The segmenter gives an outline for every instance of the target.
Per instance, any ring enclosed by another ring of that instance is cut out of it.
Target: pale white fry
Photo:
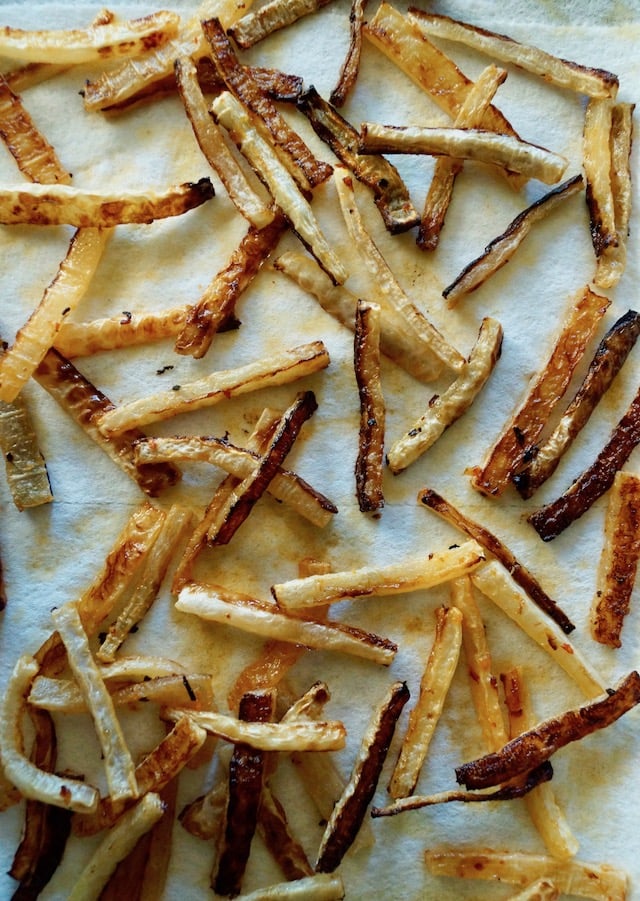
[[[316,873],[316,874],[291,881],[274,884],[267,887],[238,895],[238,901],[290,901],[332,901],[338,901],[345,897],[344,885],[341,877],[336,874]]]
[[[585,112],[583,140],[583,165],[587,186],[587,203],[589,211],[592,242],[596,258],[600,257],[607,247],[616,247],[618,243],[611,176],[612,171],[611,158],[611,138],[613,102],[609,99],[599,100],[591,99],[587,105]]]
[[[522,890],[511,896],[507,901],[556,901],[560,893],[556,885],[548,879],[543,877],[531,883]]]
[[[5,462],[6,476],[13,500],[19,511],[51,502],[53,498],[46,464],[40,449],[38,438],[35,432],[29,408],[22,393],[10,405],[0,400],[0,449]]]
[[[248,48],[274,32],[288,26],[328,4],[332,0],[268,0],[259,10],[250,12],[240,18],[228,31],[236,42],[241,48]]]
[[[159,312],[139,313],[124,311],[119,315],[83,322],[64,321],[54,339],[53,346],[67,359],[91,355],[100,352],[138,345],[177,336],[184,326],[188,309],[186,305]]]
[[[611,166],[611,184],[617,240],[617,244],[606,247],[598,258],[594,282],[597,287],[607,289],[614,287],[620,280],[626,268],[627,244],[631,212],[632,184],[630,161],[633,137],[633,116],[636,105],[629,103],[616,103],[612,110],[612,125],[610,142]]]

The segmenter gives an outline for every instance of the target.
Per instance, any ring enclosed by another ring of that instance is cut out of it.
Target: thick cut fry
[[[471,470],[471,484],[479,492],[488,496],[496,496],[502,493],[521,464],[526,450],[536,442],[544,427],[552,410],[561,399],[577,366],[581,360],[588,342],[593,335],[610,302],[607,298],[592,291],[587,286],[577,296],[545,366],[531,381],[526,397],[506,426],[491,450],[484,465]]]
[[[608,331],[598,346],[581,385],[550,435],[540,444],[533,445],[526,451],[523,469],[513,474],[513,481],[522,498],[529,498],[553,474],[565,452],[571,445],[612,383],[640,335],[640,314],[631,310],[621,316]]]
[[[626,901],[628,878],[624,872],[606,864],[591,864],[576,860],[558,861],[551,857],[507,850],[500,851],[484,848],[469,850],[449,849],[445,848],[425,851],[425,863],[430,873],[439,876],[451,876],[467,878],[477,878],[523,886],[536,879],[550,878],[562,894],[571,894],[597,901]]]
[[[86,322],[76,322],[64,321],[54,339],[54,348],[67,358],[90,356],[99,352],[134,346],[177,336],[184,327],[188,311],[187,305],[153,313],[139,313],[124,311],[119,315],[112,317],[105,317]]]
[[[317,11],[332,1],[330,0],[270,0],[255,11],[249,12],[227,30],[239,47],[245,49],[249,48],[274,32],[291,25],[300,19]]]
[[[115,408],[111,401],[90,382],[67,360],[56,349],[50,349],[35,371],[34,378],[90,438],[148,495],[154,497],[178,482],[181,476],[180,470],[170,462],[144,463],[138,464],[135,460],[135,443],[146,437],[143,431],[135,427],[127,429],[115,436],[105,437],[97,428],[97,421],[102,414]]]
[[[383,467],[385,424],[385,406],[380,377],[380,308],[359,299],[356,311],[354,350],[354,367],[360,402],[359,446],[355,469],[356,490],[360,511],[365,512],[378,511],[384,504],[383,481]]]
[[[424,32],[430,35],[465,44],[496,59],[513,64],[542,78],[545,82],[590,96],[603,98],[616,95],[619,82],[615,74],[603,70],[581,65],[555,56],[531,45],[520,43],[505,35],[495,33],[479,27],[441,15],[426,12],[415,7],[409,7],[409,18]]]
[[[481,255],[465,267],[452,283],[444,289],[443,296],[447,299],[449,308],[455,306],[460,299],[479,288],[487,279],[510,261],[512,257],[529,233],[533,225],[552,213],[566,199],[582,190],[584,186],[583,175],[577,175],[552,190],[524,210],[512,221],[504,232],[490,242]]]
[[[388,640],[356,628],[338,622],[320,622],[287,615],[273,605],[235,594],[212,585],[202,585],[191,583],[182,589],[176,603],[176,609],[199,616],[204,619],[231,625],[248,632],[302,646],[347,653],[389,666],[395,655],[398,646]]]
[[[562,668],[568,676],[574,680],[587,697],[596,697],[606,690],[606,684],[588,662],[568,640],[565,631],[542,615],[536,606],[499,562],[494,560],[484,565],[471,575],[474,585],[506,614]]]
[[[40,669],[36,659],[24,654],[16,663],[5,692],[3,705],[0,711],[0,753],[5,774],[25,798],[31,798],[53,805],[81,812],[90,812],[95,809],[98,802],[98,790],[87,783],[53,774],[34,765],[24,754],[21,721],[31,684]]]
[[[20,510],[37,506],[51,502],[53,498],[46,463],[41,452],[28,407],[23,396],[19,395],[11,404],[0,401],[0,450],[4,459],[7,481],[15,505]]]
[[[337,874],[317,873],[311,876],[300,878],[294,881],[279,883],[241,895],[242,901],[341,901],[345,896],[344,884],[341,877]]]
[[[613,104],[611,100],[592,100],[588,104],[585,112],[583,165],[586,179],[586,199],[589,212],[591,237],[596,258],[600,257],[608,246],[616,247],[618,242],[616,228],[611,176],[612,168],[610,139],[612,127],[612,112]]]
[[[439,607],[436,612],[435,636],[421,682],[419,696],[410,714],[407,728],[389,785],[389,793],[393,799],[403,798],[414,793],[430,744],[445,703],[450,684],[457,666],[462,640],[462,613],[455,607]]]
[[[278,604],[285,609],[312,607],[330,603],[346,598],[360,598],[375,595],[389,595],[430,588],[471,572],[485,560],[484,554],[479,544],[472,540],[460,546],[451,547],[445,550],[409,558],[401,562],[379,566],[371,565],[342,572],[322,574],[273,585],[270,590]]]
[[[203,204],[214,196],[213,185],[207,177],[195,182],[191,182],[168,188],[163,192],[124,192],[116,193],[84,191],[64,184],[48,185],[33,184],[0,189],[0,224],[9,225],[28,224],[42,226],[68,224],[80,228],[106,229],[121,224],[148,224],[158,219],[179,216]]]
[[[508,171],[539,180],[546,184],[556,184],[562,177],[568,165],[567,159],[545,148],[525,142],[512,136],[478,129],[460,129],[453,127],[404,126],[389,126],[365,121],[361,126],[361,153],[376,153],[424,154],[466,159],[498,166]]]
[[[640,478],[634,474],[621,471],[616,474],[609,496],[604,527],[604,539],[597,580],[597,589],[592,603],[591,620],[591,633],[595,640],[612,647],[620,647],[623,622],[630,608],[631,595],[634,587],[640,555]]]
[[[458,420],[470,407],[490,376],[501,354],[503,331],[499,322],[486,316],[481,323],[478,337],[467,360],[452,383],[441,395],[432,396],[424,413],[403,436],[392,444],[387,453],[387,463],[392,472],[396,474],[404,470],[430,448],[446,430]]]
[[[630,158],[632,146],[634,104],[626,103],[617,103],[612,110],[612,124],[610,141],[611,147],[611,171],[610,176],[613,199],[614,217],[617,239],[617,243],[606,247],[598,258],[594,283],[597,287],[605,290],[614,287],[620,280],[626,268],[626,252],[631,210],[632,183],[631,178]]]
[[[52,619],[65,646],[68,661],[75,678],[84,696],[93,719],[96,732],[102,749],[107,780],[111,796],[115,801],[138,797],[139,793],[135,775],[135,768],[115,711],[113,703],[91,653],[86,633],[83,626],[78,606],[72,603],[68,603],[52,611]]]
[[[316,872],[334,872],[353,843],[356,837],[376,788],[393,736],[397,721],[409,697],[409,691],[405,683],[395,682],[389,688],[385,696],[377,707],[363,737],[348,783],[342,795],[335,805],[322,838],[315,867]]]
[[[587,512],[594,503],[609,490],[615,478],[616,472],[622,468],[640,440],[640,389],[621,419],[613,430],[608,440],[593,462],[572,484],[566,492],[528,517],[528,520],[544,541],[550,541],[558,536],[576,520]]]
[[[329,364],[329,355],[321,340],[272,354],[268,359],[264,359],[233,369],[219,371],[198,380],[121,405],[102,414],[98,421],[98,428],[103,435],[109,436],[122,433],[135,426],[167,419],[184,412],[212,405],[226,399],[263,388],[286,384],[321,370]]]
[[[71,240],[65,259],[61,262],[57,274],[45,291],[41,301],[28,320],[17,333],[14,343],[0,358],[0,400],[11,403],[43,359],[55,340],[55,336],[65,317],[78,306],[88,289],[92,278],[98,266],[110,234],[109,230],[88,228],[78,230]]]
[[[355,84],[358,76],[362,46],[362,31],[364,23],[365,11],[369,0],[351,0],[349,19],[350,24],[349,43],[346,55],[342,64],[337,82],[330,94],[330,102],[336,107],[340,107],[345,103]]]

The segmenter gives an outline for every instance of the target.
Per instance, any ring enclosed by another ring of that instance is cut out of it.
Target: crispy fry
[[[125,403],[103,413],[98,420],[98,428],[103,435],[109,436],[128,431],[132,427],[163,420],[187,411],[200,409],[241,394],[267,387],[285,384],[323,369],[329,364],[329,355],[321,340],[273,354],[268,358],[233,369],[217,371],[196,381]]]
[[[337,82],[330,94],[330,102],[336,107],[342,107],[356,82],[359,69],[362,46],[362,33],[365,11],[369,0],[351,0],[351,4],[349,16],[350,28],[350,38],[347,52],[341,67]]]
[[[304,17],[317,11],[332,1],[330,0],[270,0],[257,10],[250,12],[239,19],[227,30],[239,47],[246,49],[254,45],[276,31],[289,26]]]
[[[608,246],[616,247],[618,242],[616,230],[613,196],[611,180],[612,164],[611,157],[612,103],[610,99],[591,99],[585,111],[583,164],[586,178],[586,199],[589,212],[591,237],[596,258],[599,258]]]
[[[513,415],[490,451],[484,464],[471,470],[471,484],[480,493],[490,496],[496,496],[502,493],[521,464],[527,448],[534,444],[541,433],[551,412],[562,397],[591,337],[610,304],[609,300],[585,287],[574,299],[572,307],[554,346],[548,361],[539,374],[532,379],[526,397],[519,408]]]
[[[455,607],[439,607],[436,611],[435,635],[421,682],[419,696],[410,714],[408,725],[388,788],[391,798],[403,798],[414,793],[434,733],[445,703],[449,687],[457,666],[462,640],[462,613]]]
[[[595,640],[612,647],[620,647],[623,622],[630,608],[631,596],[635,582],[640,554],[640,524],[638,517],[640,510],[640,478],[632,473],[621,471],[616,474],[609,495],[604,527],[604,540],[598,571],[596,592],[592,602],[591,619],[591,633]]]
[[[347,785],[342,795],[335,805],[322,838],[315,867],[316,872],[334,872],[354,841],[374,793],[394,734],[396,723],[410,694],[405,683],[395,682],[389,688],[386,694],[376,708],[364,735]]]
[[[288,880],[297,880],[314,874],[303,847],[291,831],[284,809],[268,783],[263,786],[257,823],[257,831],[265,843],[283,873]]]
[[[487,279],[510,261],[513,255],[530,232],[532,226],[553,212],[566,199],[582,190],[584,186],[583,175],[577,175],[553,189],[529,206],[514,218],[503,233],[491,241],[482,254],[465,267],[459,275],[443,290],[443,295],[447,300],[449,308],[455,306],[460,299],[479,288]]]
[[[185,305],[160,312],[140,313],[125,311],[115,317],[105,317],[86,322],[78,322],[64,321],[54,339],[54,347],[62,355],[70,359],[83,356],[90,356],[98,352],[139,345],[172,337],[176,337],[184,327],[189,307]]]
[[[7,482],[17,509],[22,510],[51,502],[53,498],[46,463],[41,452],[28,407],[23,395],[19,395],[11,404],[0,401],[0,450],[5,462]]]
[[[487,563],[471,575],[474,585],[498,606],[570,676],[588,697],[596,697],[606,690],[606,685],[590,664],[568,640],[566,634],[560,627],[543,615],[529,597],[508,572],[496,559],[495,560]]]
[[[503,332],[501,324],[489,317],[484,317],[481,323],[477,340],[468,358],[458,373],[457,377],[442,394],[432,396],[424,413],[403,436],[392,444],[387,453],[387,463],[392,472],[396,474],[404,470],[430,448],[445,431],[467,411],[490,376],[501,354]]]
[[[316,873],[314,875],[301,878],[295,881],[279,883],[241,895],[242,901],[290,901],[332,901],[339,901],[346,896],[342,879],[338,874]]]
[[[522,498],[529,498],[553,474],[565,452],[590,418],[591,414],[617,375],[640,334],[640,313],[630,310],[618,319],[608,331],[598,346],[583,380],[572,400],[552,432],[542,443],[531,446],[526,452],[523,468],[513,474],[513,481]]]
[[[383,467],[385,424],[385,407],[380,378],[380,308],[376,305],[359,300],[357,304],[354,349],[354,366],[360,401],[359,446],[355,469],[356,491],[361,512],[374,512],[384,506],[383,481]]]

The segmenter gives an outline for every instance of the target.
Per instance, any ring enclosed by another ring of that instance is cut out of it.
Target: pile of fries
[[[0,794],[3,897],[332,899],[376,897],[640,899],[640,873],[634,847],[640,742],[636,576],[640,550],[640,389],[638,385],[633,135],[636,76],[633,36],[611,29],[535,28],[510,22],[508,2],[499,27],[439,4],[436,11],[383,0],[186,0],[171,10],[65,7],[50,23],[47,5],[1,7],[0,38],[0,281],[0,443],[5,461],[0,544]]]

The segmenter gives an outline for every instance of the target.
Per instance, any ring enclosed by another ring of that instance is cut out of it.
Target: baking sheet
[[[413,234],[389,237],[365,190],[357,194],[367,227],[407,293],[462,353],[469,354],[483,315],[497,317],[505,331],[502,357],[491,379],[471,410],[420,460],[398,477],[385,474],[385,507],[378,519],[359,514],[354,495],[353,465],[357,449],[358,400],[352,369],[352,336],[280,274],[265,269],[237,306],[241,329],[218,336],[202,361],[174,355],[171,342],[106,353],[77,364],[115,403],[268,355],[281,346],[322,338],[332,355],[329,369],[305,381],[320,403],[287,463],[336,503],[340,512],[328,529],[319,531],[265,497],[228,547],[210,552],[206,565],[215,581],[267,599],[270,585],[296,576],[298,559],[311,554],[328,560],[337,571],[444,548],[458,535],[414,501],[420,488],[431,487],[503,538],[577,624],[571,639],[611,685],[638,664],[638,610],[628,615],[621,650],[604,649],[590,639],[588,620],[602,538],[604,499],[553,543],[543,544],[524,519],[527,512],[560,493],[593,457],[637,391],[637,349],[552,479],[527,504],[511,493],[490,501],[473,492],[464,469],[480,462],[549,352],[574,295],[594,274],[584,196],[574,197],[533,231],[512,262],[454,311],[447,310],[440,291],[522,208],[546,191],[538,182],[515,194],[500,177],[470,163],[459,178],[439,249],[430,256],[416,251]],[[3,525],[0,541],[9,601],[0,626],[0,677],[4,686],[19,653],[35,651],[51,630],[50,608],[77,597],[92,579],[130,513],[144,497],[62,413],[38,385],[27,386],[55,494],[53,505],[19,514],[0,484]],[[78,93],[90,71],[82,69],[29,90],[24,102],[80,188],[154,188],[211,175],[175,97],[114,116],[85,113]],[[184,218],[116,230],[77,319],[193,303],[244,235],[245,227],[212,174],[218,196]],[[341,868],[348,897],[506,898],[508,886],[432,878],[422,862],[425,848],[451,842],[544,851],[521,803],[449,806],[374,821],[375,847],[347,856]],[[579,859],[617,865],[630,873],[630,899],[640,898],[640,873],[635,846],[640,721],[635,710],[609,729],[563,750],[554,757],[554,789],[580,844]],[[406,679],[414,698],[433,637],[435,607],[448,599],[446,589],[338,604],[336,615],[399,642],[399,651],[391,668],[311,651],[295,665],[290,681],[301,691],[320,678],[333,692],[328,712],[348,725],[347,746],[335,757],[347,775],[372,709],[393,679]],[[621,99],[635,102],[640,88],[638,4],[573,4],[476,3],[441,2],[428,7],[530,41],[561,56],[618,73]],[[223,710],[228,688],[262,642],[176,613],[166,586],[148,619],[125,646],[126,652],[160,653],[215,675],[217,701]],[[568,175],[580,171],[584,100],[511,69],[495,101],[523,137],[569,157]],[[0,329],[10,338],[25,320],[66,252],[70,230],[22,227],[0,230]],[[347,4],[339,1],[256,47],[245,59],[297,73],[326,96],[335,82],[346,46]],[[365,42],[360,79],[343,112],[352,121],[446,123],[443,114],[396,68]],[[481,601],[496,673],[522,662],[540,719],[585,700],[564,674],[489,603]],[[467,678],[462,660],[418,786],[421,793],[454,787],[453,767],[485,750],[470,707]],[[264,405],[287,406],[300,384],[237,399],[148,428],[150,434],[228,434],[241,444]],[[177,826],[165,898],[207,896],[212,850]],[[386,361],[382,372],[389,442],[399,436],[424,409],[436,386],[422,386]],[[346,237],[331,182],[316,191],[314,211],[350,271],[348,288],[371,297],[375,288]],[[83,25],[97,10],[86,4],[0,4],[2,22],[23,27]],[[59,722],[60,766],[80,767],[101,784],[98,744],[85,717],[68,717]],[[289,768],[282,766],[275,783],[312,861],[322,833]],[[186,465],[181,485],[156,501],[163,506],[178,500],[202,509],[220,477],[214,471]],[[627,269],[601,330],[637,303],[637,193],[635,188]],[[96,842],[73,842],[43,897],[63,898]],[[409,156],[395,159],[420,210],[433,163]],[[282,878],[256,840],[243,886],[248,890]],[[2,814],[0,873],[8,870],[20,832],[22,806]],[[135,753],[149,746],[153,724],[127,712],[122,723]],[[457,45],[442,45],[470,78],[477,76],[488,60]],[[181,777],[178,809],[211,782],[211,768]],[[381,805],[412,700],[403,714],[375,800]],[[333,160],[299,116],[288,114],[320,157]],[[20,177],[10,156],[0,155],[1,182],[17,185]],[[112,5],[125,16],[152,10],[143,4]],[[2,875],[0,896],[9,897],[15,883]],[[281,247],[298,248],[292,235],[284,237]],[[636,452],[625,468],[638,470]]]

